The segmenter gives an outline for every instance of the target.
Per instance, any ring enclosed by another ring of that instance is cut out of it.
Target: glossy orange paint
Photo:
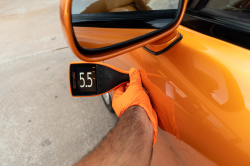
[[[137,43],[125,47],[96,54],[95,55],[91,54],[86,54],[82,55],[78,50],[76,47],[73,37],[73,35],[71,23],[71,8],[72,0],[60,0],[60,16],[63,32],[67,42],[71,49],[78,58],[85,61],[100,61],[114,57],[119,55],[136,49],[160,39],[169,35],[173,33],[177,29],[180,24],[185,13],[186,8],[188,0],[183,0],[183,2],[181,8],[181,12],[176,22],[168,29],[156,35]]]
[[[250,165],[250,80],[250,51],[240,47],[205,35],[189,29],[185,27],[181,26],[177,30],[183,35],[183,39],[165,53],[157,56],[152,55],[142,48],[135,50],[111,59],[105,60],[105,63],[111,64],[124,70],[128,70],[133,67],[138,69],[143,68],[149,73],[153,73],[164,77],[166,81],[153,78],[149,79],[157,86],[175,103],[175,115],[179,133],[182,140],[181,142],[173,136],[159,129],[161,135],[155,145],[153,159],[152,164],[158,165],[163,163],[168,164],[203,165]],[[170,154],[168,145],[170,145],[176,155],[173,157],[169,157]]]
[[[139,29],[113,28],[105,28],[85,27],[73,27],[76,38],[79,44],[84,48],[91,49],[100,48],[120,43],[149,33],[155,30],[156,29]]]

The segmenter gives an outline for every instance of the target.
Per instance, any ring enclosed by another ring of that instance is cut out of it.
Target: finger
[[[127,83],[125,87],[125,92],[129,86],[129,83]]]
[[[139,70],[134,68],[131,68],[129,72],[130,79],[130,83],[129,86],[137,85],[141,86],[141,79]]]
[[[116,98],[122,95],[125,91],[126,84],[123,84],[121,85],[117,88],[115,89],[113,94],[113,98]]]
[[[153,83],[148,79],[146,71],[144,69],[140,69],[140,72],[139,70],[141,77],[142,83],[146,90],[150,88],[151,87]]]

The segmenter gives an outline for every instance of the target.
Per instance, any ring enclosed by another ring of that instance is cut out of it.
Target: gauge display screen
[[[113,68],[104,64],[99,63],[95,64],[94,63],[78,62],[80,63],[76,62],[75,63],[71,63],[69,66],[69,76],[71,95],[75,97],[84,97],[100,95],[108,92],[113,90],[115,88],[124,83],[130,82],[129,81],[129,72],[122,72],[118,71],[115,67]]]
[[[74,94],[79,95],[84,94],[82,95],[89,94],[95,94],[97,93],[96,76],[96,66],[95,64],[91,64],[77,65],[72,64],[71,67],[71,89],[72,89]]]

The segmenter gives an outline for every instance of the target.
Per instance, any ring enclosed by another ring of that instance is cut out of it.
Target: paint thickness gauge
[[[129,73],[128,71],[124,71],[120,69],[110,65],[104,63],[98,62],[72,62],[69,66],[69,79],[71,94],[74,97],[87,97],[101,95],[103,94],[111,91],[120,85],[129,82]]]

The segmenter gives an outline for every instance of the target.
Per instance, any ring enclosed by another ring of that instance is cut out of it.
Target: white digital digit
[[[80,80],[83,80],[83,84],[79,86],[82,88],[85,86],[85,81],[83,77],[81,76],[84,75],[84,72],[80,72],[79,75],[80,73]]]
[[[91,84],[87,86],[89,87],[92,87],[92,84],[93,82],[91,77],[88,76],[93,73],[89,72],[87,72],[87,79],[91,81]]]

